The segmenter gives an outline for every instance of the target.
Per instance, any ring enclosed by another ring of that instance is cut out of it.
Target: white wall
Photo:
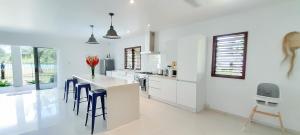
[[[142,51],[144,47],[143,45],[144,43],[144,36],[135,36],[137,37],[123,39],[121,38],[122,39],[112,41],[110,48],[109,47],[111,54],[112,58],[114,58],[115,62],[115,68],[118,69],[124,69],[124,48],[139,46],[142,46]]]
[[[72,38],[68,37],[58,37],[47,35],[38,34],[22,33],[12,33],[8,32],[0,31],[0,44],[10,45],[29,46],[42,47],[46,47],[53,48],[57,50],[58,58],[58,87],[62,88],[64,83],[64,79],[71,77],[71,75],[78,73],[90,73],[90,69],[85,62],[85,57],[89,55],[97,55],[101,58],[104,58],[108,52],[108,48],[106,43],[98,44],[100,45],[95,45],[85,44],[85,39]],[[96,72],[100,72],[97,69]],[[88,34],[87,37],[88,39]]]
[[[156,32],[157,36],[157,46],[160,50],[163,49],[168,42],[181,37],[190,35],[201,34],[208,37],[207,45],[206,84],[206,103],[212,108],[237,115],[247,117],[254,104],[253,98],[256,92],[256,86],[261,82],[269,82],[278,84],[281,90],[283,101],[281,105],[281,109],[284,119],[284,123],[287,128],[300,131],[300,114],[300,87],[297,85],[300,80],[300,59],[296,60],[295,70],[293,74],[289,79],[286,77],[287,63],[281,65],[280,63],[283,57],[281,49],[281,42],[283,37],[287,32],[294,31],[300,31],[300,7],[299,9],[300,1],[293,1],[291,2],[283,3],[276,5],[235,14],[197,23],[169,29]],[[249,32],[248,47],[247,62],[246,79],[244,80],[217,78],[210,77],[212,51],[212,36],[222,34],[226,34],[247,31]],[[114,48],[116,49],[113,57],[119,62],[122,63],[123,59],[123,53],[115,48],[122,48],[124,45],[140,43],[141,36],[127,40],[122,40],[122,43],[113,44],[111,49]],[[277,121],[272,120],[272,118],[266,119],[261,117],[257,117],[261,122],[278,125]]]
[[[21,71],[22,67],[21,56],[21,52],[20,47],[16,46],[12,46],[11,49],[11,56],[12,62],[13,68],[12,66],[13,72],[13,85],[14,87],[18,87],[22,86],[23,81],[22,74],[22,69]]]

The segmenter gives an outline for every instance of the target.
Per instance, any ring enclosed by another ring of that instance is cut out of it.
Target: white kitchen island
[[[139,86],[138,82],[125,80],[101,75],[96,75],[94,79],[93,79],[91,75],[85,74],[80,74],[76,75],[73,75],[73,77],[77,78],[79,82],[86,82],[91,84],[92,86],[92,90],[94,89],[101,88],[107,91],[106,106],[107,118],[106,116],[107,125],[107,129],[110,130],[138,119],[140,114],[139,113]],[[99,102],[97,105],[101,105]]]

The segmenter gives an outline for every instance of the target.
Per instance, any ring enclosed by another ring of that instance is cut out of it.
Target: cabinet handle
[[[191,83],[195,83],[197,82],[193,81],[181,80],[177,79],[176,81],[187,82]]]
[[[148,80],[151,81],[155,82],[159,82],[161,81],[155,80]]]
[[[151,88],[159,90],[159,88],[148,86]]]

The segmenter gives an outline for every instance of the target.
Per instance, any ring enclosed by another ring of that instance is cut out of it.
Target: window
[[[140,70],[141,68],[141,53],[140,55],[141,50],[141,46],[136,46],[138,47],[125,48],[124,51],[125,60],[124,65],[125,69],[133,69]]]
[[[242,33],[237,33],[222,35],[214,36],[213,39],[213,50],[212,63],[212,67],[211,76],[216,77],[232,78],[239,79],[245,79],[246,61],[247,44],[248,32],[240,32]]]

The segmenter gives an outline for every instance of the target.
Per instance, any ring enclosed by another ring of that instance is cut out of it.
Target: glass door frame
[[[39,49],[52,49],[54,48],[40,47],[33,47],[34,61],[34,66],[35,76],[35,80],[36,90],[50,89],[48,87],[46,88],[42,88],[41,85],[41,78],[40,74],[41,76],[40,69],[41,65],[40,65],[41,63],[39,57]],[[55,76],[57,76],[57,70],[55,70]],[[56,58],[56,63],[55,65],[57,66],[57,56]],[[55,49],[56,57],[57,55],[57,53]],[[54,68],[57,69],[57,68],[58,67]]]
[[[39,64],[40,64],[38,56],[38,47],[33,47],[33,52],[34,60],[34,64],[35,78],[35,83],[37,91],[38,90],[42,90],[40,88],[40,84],[39,69]]]

